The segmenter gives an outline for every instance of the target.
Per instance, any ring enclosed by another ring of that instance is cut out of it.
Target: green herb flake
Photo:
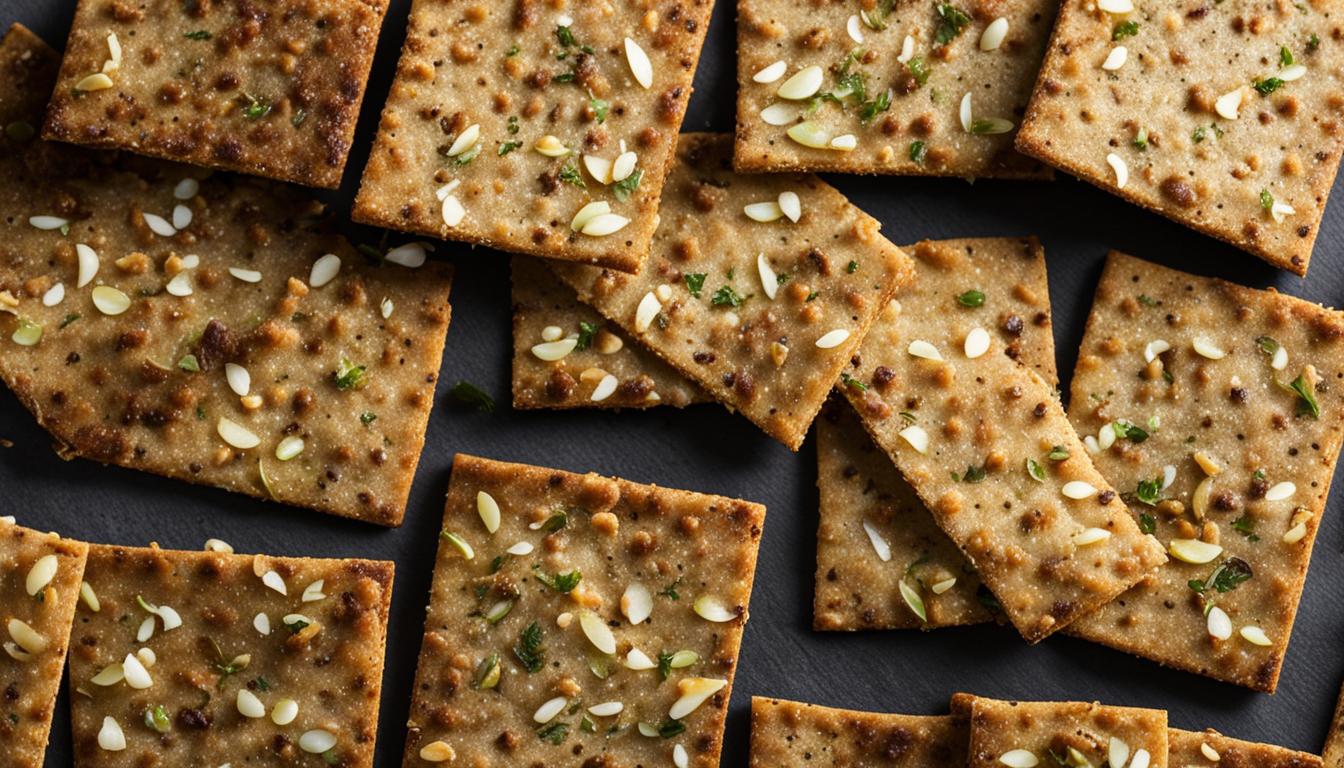
[[[970,17],[963,11],[949,3],[941,3],[936,6],[938,21],[935,33],[935,44],[941,46],[950,42],[961,34],[971,21]]]
[[[579,326],[580,330],[575,350],[585,350],[591,347],[595,335],[600,328],[597,324],[584,321],[580,321]]]
[[[1115,24],[1113,28],[1112,37],[1113,41],[1119,41],[1128,37],[1137,36],[1140,26],[1137,21],[1127,20]]]
[[[612,191],[618,201],[624,202],[628,200],[638,187],[642,179],[643,171],[637,168],[630,176],[612,185]]]
[[[590,95],[589,104],[593,111],[596,121],[600,124],[604,123],[608,116],[610,108],[610,102]]]
[[[507,132],[511,135],[516,135],[520,129],[518,116],[509,116],[506,126]]]
[[[665,739],[672,738],[681,734],[686,730],[685,724],[678,720],[667,719],[657,726],[658,735]]]
[[[1234,519],[1231,524],[1232,528],[1242,535],[1250,542],[1256,542],[1261,539],[1255,532],[1255,520],[1247,515]]]
[[[700,297],[707,274],[705,273],[686,273],[683,278],[688,290],[692,296],[698,298]]]
[[[910,160],[916,164],[922,166],[924,165],[927,153],[927,145],[922,141],[912,141],[909,146],[908,155]]]
[[[1047,455],[1048,459],[1056,462],[1063,461],[1069,458],[1070,454],[1069,450],[1065,447],[1060,445],[1055,445]]]
[[[586,188],[586,183],[579,172],[575,163],[570,159],[561,169],[559,173],[559,180],[580,188]]]
[[[675,601],[679,600],[680,596],[677,588],[681,581],[680,577],[657,594]]]
[[[197,30],[184,33],[184,37],[191,40],[198,41],[210,40],[212,37],[212,33],[206,30]]]
[[[558,745],[564,742],[568,735],[569,731],[569,724],[562,722],[554,722],[541,728],[537,731],[538,737],[542,740],[554,745]]]
[[[1290,49],[1285,46],[1281,46],[1279,59],[1281,68],[1285,68],[1294,64],[1294,56]]]
[[[1203,594],[1212,589],[1221,595],[1233,590],[1253,577],[1253,572],[1250,565],[1240,558],[1232,557],[1218,564],[1207,579],[1189,581],[1188,586],[1197,593]]]
[[[967,308],[977,308],[983,306],[986,297],[984,293],[977,289],[971,289],[961,294],[956,297],[958,303]]]
[[[715,292],[711,298],[711,305],[716,306],[729,306],[735,308],[740,307],[744,300],[731,285],[724,285]]]
[[[851,274],[855,273],[859,267],[859,262],[856,260],[851,260],[846,267],[846,273]]]
[[[195,373],[200,371],[199,362],[194,354],[186,354],[177,362],[177,367],[182,370]]]
[[[1263,353],[1271,356],[1277,353],[1280,347],[1279,343],[1274,338],[1267,336],[1261,336],[1256,338],[1256,344]]]
[[[565,511],[560,511],[555,513],[542,524],[540,530],[546,533],[553,533],[563,529],[568,525],[568,515]]]
[[[497,151],[497,156],[501,157],[506,155],[522,146],[521,142],[513,141],[508,141],[501,144],[500,145]]]
[[[1271,193],[1267,190],[1262,190],[1259,194],[1260,205],[1264,211],[1269,212],[1273,207],[1274,203],[1274,199]]]
[[[374,412],[365,410],[361,413],[359,418],[362,425],[366,427],[370,426],[378,417]]]
[[[1203,126],[1195,128],[1192,134],[1192,139],[1194,143],[1201,143],[1206,137],[1206,132]]]
[[[961,478],[961,482],[974,484],[983,481],[987,476],[987,470],[983,467],[968,466],[967,470]]]
[[[473,408],[478,412],[489,413],[494,412],[495,404],[493,398],[477,386],[465,380],[460,380],[450,389],[449,396],[455,403]]]
[[[1161,302],[1145,294],[1140,294],[1137,298],[1140,304],[1150,307],[1154,307],[1159,306]]]
[[[535,673],[541,671],[545,663],[544,659],[545,651],[543,645],[543,630],[538,622],[534,621],[520,633],[519,639],[513,648],[513,653],[525,669],[530,673]]]
[[[562,46],[567,47],[572,47],[576,45],[576,40],[569,26],[557,26],[555,33],[557,39]]]
[[[846,386],[860,392],[865,392],[870,388],[864,383],[862,381],[851,376],[847,373],[842,373],[841,375],[842,383]]]
[[[1046,475],[1045,471],[1041,464],[1032,458],[1026,458],[1026,464],[1027,472],[1033,479],[1039,482],[1044,482]]]
[[[515,44],[506,49],[505,56],[509,58],[516,56],[521,50],[520,45]]]
[[[566,594],[571,593],[583,579],[581,573],[578,569],[567,572],[551,575],[542,570],[540,566],[534,566],[533,569],[536,579],[557,593]]]
[[[1161,493],[1163,482],[1163,478],[1159,477],[1152,480],[1143,480],[1139,481],[1134,495],[1137,500],[1150,506],[1155,506],[1161,499]]]
[[[906,69],[911,76],[915,80],[917,87],[922,87],[927,84],[931,74],[930,69],[922,57],[915,57],[906,63]]]
[[[1277,77],[1270,77],[1264,79],[1255,81],[1254,86],[1255,90],[1264,95],[1269,95],[1284,85],[1285,81]]]
[[[1142,533],[1149,534],[1155,533],[1157,522],[1155,516],[1145,512],[1139,514],[1139,527]]]
[[[338,390],[345,391],[361,389],[367,384],[367,370],[365,366],[352,364],[347,358],[341,357],[339,368],[333,375],[335,385]]]
[[[244,96],[247,100],[243,107],[243,114],[246,119],[251,120],[258,120],[267,116],[272,111],[272,106],[270,102],[263,98],[252,96]]]
[[[1306,48],[1308,52],[1314,52],[1320,48],[1320,37],[1315,33],[1313,33],[1309,36]]]
[[[860,105],[859,116],[860,122],[865,125],[871,122],[878,114],[888,111],[891,105],[891,92],[888,90],[881,92],[876,98],[865,101]]]
[[[1133,146],[1140,151],[1146,150],[1148,147],[1148,134],[1146,128],[1141,127],[1137,132],[1134,139],[1132,141]]]
[[[151,708],[147,708],[144,714],[144,721],[146,726],[158,733],[163,734],[168,733],[171,729],[171,719],[165,706],[159,704]]]
[[[1299,396],[1298,412],[1305,415],[1309,415],[1316,420],[1320,418],[1320,408],[1315,397],[1314,386],[1306,382],[1305,375],[1300,374],[1288,387]]]

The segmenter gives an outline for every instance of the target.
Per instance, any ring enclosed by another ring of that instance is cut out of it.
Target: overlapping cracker
[[[84,544],[15,525],[12,518],[0,519],[0,619],[5,623],[0,631],[4,653],[0,657],[0,712],[0,763],[9,768],[38,768],[42,767],[65,660],[89,548]]]
[[[814,629],[938,628],[992,620],[995,602],[958,549],[939,527],[888,457],[867,435],[852,408],[837,401],[817,421],[818,487],[820,495]],[[974,313],[993,325],[1006,353],[1053,383],[1056,379],[1044,254],[1034,237],[942,241],[911,246],[905,250],[936,249],[948,262],[948,269],[920,271],[921,290],[961,299],[962,311]]]
[[[1339,768],[1344,765],[1344,688],[1342,690],[1333,715],[1322,752],[1322,761],[1327,768]]]
[[[122,149],[156,157],[328,188],[338,187],[348,155],[386,6],[385,0],[267,0],[256,3],[162,0],[80,0],[42,136],[105,149]]]
[[[1170,549],[1172,560],[1114,603],[1079,621],[1071,630],[1083,637],[1174,667],[1264,691],[1274,691],[1285,654],[1315,539],[1344,434],[1344,315],[1292,297],[1183,273],[1113,252],[1099,284],[1072,383],[1070,415],[1080,434],[1088,435],[1097,468],[1128,498],[1132,514]]]
[[[80,606],[69,660],[75,766],[193,765],[207,754],[211,764],[278,766],[312,762],[372,768],[387,626],[394,572],[392,562],[273,557],[94,545],[85,576],[92,598]]]
[[[551,266],[578,296],[728,407],[739,411],[773,437],[796,450],[834,382],[883,304],[909,272],[909,259],[878,233],[879,223],[848,202],[841,194],[812,175],[743,176],[731,172],[731,138],[725,135],[684,134],[679,145],[677,162],[669,176],[650,262],[637,277],[593,267],[556,263]]]
[[[1211,729],[1201,732],[1191,732],[1172,728],[1168,730],[1169,750],[1169,766],[1185,768],[1213,768],[1217,766],[1253,766],[1257,768],[1320,768],[1331,765],[1328,759],[1323,763],[1321,757],[1272,745],[1247,742],[1224,736]]]
[[[406,42],[353,213],[357,221],[550,258],[600,265],[637,273],[654,236],[664,178],[670,165],[712,8],[712,0],[618,0],[608,3],[543,4],[532,0],[471,4],[417,0],[412,8]]]
[[[0,377],[58,442],[60,452],[383,524],[399,525],[423,442],[449,318],[450,267],[432,261],[415,270],[390,263],[374,266],[329,228],[320,206],[274,184],[221,175],[199,180],[183,167],[97,153],[32,138],[41,100],[49,90],[55,53],[26,32],[10,32],[0,51],[9,78],[0,98],[0,125],[29,127],[0,136],[0,174],[10,181],[0,192],[0,212],[11,223],[0,253]],[[400,248],[394,260],[408,265],[424,261],[423,248]]]
[[[1012,178],[1050,178],[1050,168],[1013,150],[1013,133],[1027,105],[1057,7],[1048,0],[898,3],[894,1],[802,4],[786,0],[738,0],[738,89],[735,164],[740,171],[811,171]]]
[[[1166,711],[1076,702],[1034,702],[1000,701],[975,697],[970,700],[970,742],[967,768],[998,768],[1002,766],[1107,764],[1121,768],[1146,766],[1164,768],[1168,765],[1167,715]]]
[[[1150,0],[1065,0],[1031,102],[1016,142],[1017,148],[1141,206],[1224,241],[1299,275],[1305,275],[1344,144],[1338,113],[1344,94],[1344,37],[1339,10],[1332,2],[1266,4],[1255,0],[1167,3]]]
[[[455,460],[410,717],[406,765],[451,758],[459,764],[557,765],[569,763],[716,766],[756,562],[765,508],[746,502],[605,478],[458,455]]]
[[[1005,355],[1003,337],[988,332],[994,321],[968,308],[939,281],[921,281],[923,272],[957,268],[963,263],[959,251],[926,244],[913,250],[917,263],[915,278],[884,311],[848,369],[842,387],[877,444],[886,451],[941,526],[964,553],[1025,639],[1036,642],[1113,599],[1166,559],[1158,542],[1140,531],[1114,490],[1092,465],[1049,384],[1036,373]]]
[[[945,768],[965,765],[968,736],[966,720],[948,716],[920,716],[861,712],[753,696],[751,734],[751,768],[797,768],[817,766],[855,766],[878,765],[899,768]]]
[[[514,408],[641,408],[665,405],[680,407],[711,400],[703,391],[647,350],[627,342],[623,332],[594,310],[579,302],[570,288],[560,282],[541,261],[517,255],[512,259],[513,343],[512,386]]]

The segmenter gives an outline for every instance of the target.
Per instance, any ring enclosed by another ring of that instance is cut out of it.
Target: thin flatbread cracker
[[[945,768],[965,765],[968,736],[967,722],[951,716],[923,716],[861,712],[753,696],[751,727],[751,768],[846,768],[850,766],[889,766],[893,768]]]
[[[1238,247],[1281,268],[1305,276],[1344,145],[1337,117],[1344,94],[1344,24],[1334,3],[1297,4],[1231,0],[1216,3],[1121,0],[1105,3],[1065,0],[1016,145],[1018,149],[1138,205]]]
[[[164,159],[264,176],[316,187],[337,188],[346,163],[386,6],[385,0],[271,0],[262,3],[96,0],[79,0],[59,78],[43,130],[43,137],[105,149],[121,149]]]
[[[1225,736],[1211,729],[1201,732],[1191,732],[1172,728],[1168,730],[1169,750],[1169,765],[1175,768],[1213,768],[1217,766],[1253,766],[1257,768],[1320,768],[1331,765],[1328,758],[1324,761],[1316,755],[1272,745],[1247,742]]]
[[[520,409],[553,408],[643,408],[664,405],[683,407],[692,403],[713,402],[703,391],[650,352],[627,341],[624,332],[593,309],[579,302],[572,289],[563,283],[540,261],[523,255],[512,258],[513,346],[512,379],[513,406]]]
[[[1335,709],[1326,738],[1325,744],[1322,752],[1322,760],[1325,768],[1344,768],[1344,689],[1341,689],[1340,697]]]
[[[717,134],[683,134],[669,179],[649,263],[637,277],[574,264],[552,263],[552,268],[580,297],[722,403],[746,416],[770,435],[796,451],[844,365],[853,354],[878,311],[909,272],[909,259],[879,234],[879,224],[814,175],[743,176],[730,170],[731,137]]]
[[[0,256],[0,378],[53,436],[63,457],[79,456],[386,525],[400,524],[423,442],[449,318],[450,266],[431,261],[414,270],[391,262],[375,267],[331,230],[320,206],[272,183],[221,175],[199,180],[185,167],[100,153],[33,138],[31,132],[7,130],[0,139],[0,174],[10,181],[0,192],[0,211],[10,225]],[[10,32],[0,50],[11,76],[0,98],[0,124],[34,126],[50,83],[34,64],[57,56],[29,34]],[[407,265],[425,261],[419,245],[398,249],[391,259]]]
[[[85,578],[93,598],[79,606],[69,665],[75,768],[194,764],[208,754],[212,764],[278,766],[313,761],[364,768],[372,768],[394,566],[391,562],[277,557],[93,545]]]
[[[618,0],[608,3],[545,4],[529,0],[473,4],[418,0],[412,6],[407,39],[353,211],[355,221],[527,254],[639,272],[654,235],[665,174],[670,166],[712,9],[712,0]]]
[[[405,764],[454,759],[459,764],[557,765],[561,764],[718,766],[726,715],[751,589],[765,509],[752,503],[599,477],[457,455],[455,459],[410,716]]]
[[[886,455],[871,440],[848,404],[831,403],[816,423],[820,509],[813,627],[818,630],[843,630],[946,627],[993,620],[995,600]],[[927,289],[957,298],[958,305],[992,323],[1006,353],[1053,383],[1056,379],[1052,329],[1044,253],[1034,237],[927,242],[908,247],[907,252],[935,249],[949,262],[947,269],[921,271]]]
[[[914,279],[884,310],[846,373],[842,388],[877,444],[883,448],[1001,604],[1006,615],[1028,641],[1035,643],[1116,597],[1166,559],[1159,543],[1141,532],[1114,490],[1093,466],[1050,385],[1030,369],[1003,355],[1004,339],[987,331],[993,321],[968,308],[940,281],[921,282],[923,271],[957,268],[958,252],[928,246],[914,249],[917,266]]]
[[[88,552],[85,544],[15,525],[12,518],[0,519],[0,616],[5,622],[3,633],[3,654],[0,658],[0,691],[6,692],[0,703],[0,743],[5,744],[2,764],[8,768],[41,768],[54,713]]]
[[[1272,291],[1258,291],[1211,278],[1197,277],[1113,252],[1101,279],[1072,381],[1070,417],[1095,453],[1095,466],[1125,495],[1136,518],[1168,547],[1172,559],[1133,590],[1072,626],[1074,634],[1173,667],[1271,693],[1276,687],[1344,432],[1344,314]]]
[[[1013,133],[1027,105],[1058,5],[1050,0],[897,3],[893,0],[875,2],[802,4],[788,0],[738,0],[738,89],[735,164],[739,171],[807,171],[1008,178],[1052,178],[1051,168],[1013,150]]]
[[[970,701],[970,740],[968,768],[999,768],[1003,766],[1070,765],[1115,765],[1119,768],[1166,768],[1168,761],[1167,715],[1166,711],[1078,702],[1032,702],[1002,701],[973,697]],[[1170,764],[1182,767],[1186,763],[1176,762]]]

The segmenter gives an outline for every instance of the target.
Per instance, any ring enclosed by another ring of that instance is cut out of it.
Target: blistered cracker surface
[[[69,669],[76,768],[193,764],[204,754],[213,762],[237,765],[284,766],[321,759],[299,748],[303,734],[316,729],[336,736],[335,746],[325,753],[327,763],[372,768],[388,617],[395,568],[391,562],[273,557],[93,545],[85,578],[98,598],[98,612],[82,602],[77,612]],[[153,652],[149,689],[133,689],[124,681],[106,687],[91,681],[97,674],[145,648]],[[98,738],[108,717],[115,719],[127,743],[123,751],[100,749]],[[169,631],[139,603],[174,609],[183,624]],[[288,698],[298,703],[296,718],[280,727],[271,718],[277,704]],[[245,690],[264,705],[265,717],[244,717],[237,698]],[[260,574],[278,573],[287,595],[265,584]],[[154,633],[146,642],[136,642],[144,620],[153,618]],[[154,712],[163,706],[157,729],[146,724],[146,711]],[[269,634],[257,630],[257,614],[267,616]]]
[[[954,2],[949,5],[965,14],[969,24],[945,44],[938,43],[939,3],[923,0],[911,3],[841,1],[800,3],[784,0],[738,0],[738,89],[735,164],[743,171],[792,170],[998,178],[1050,178],[1050,168],[1013,150],[1013,132],[993,134],[967,132],[960,119],[960,100],[971,92],[973,118],[999,117],[1018,125],[1024,112],[1044,53],[1057,5],[1049,0],[1025,0]],[[776,94],[792,74],[816,65],[826,73],[817,97],[789,102]],[[807,147],[788,136],[789,127],[805,120],[816,125],[826,137],[855,136],[854,151]],[[760,112],[773,104],[793,105],[802,113],[785,125],[770,125]],[[1008,23],[1007,34],[996,49],[982,51],[980,41],[987,27],[1001,17]],[[754,76],[776,61],[786,63],[786,74],[768,83],[757,82]],[[848,33],[849,18],[862,13],[856,26],[862,43]],[[855,75],[863,76],[863,95],[851,92]],[[910,58],[901,62],[906,37],[911,38]],[[887,110],[877,107],[885,95]],[[921,85],[915,73],[926,73]]]
[[[834,382],[883,304],[909,272],[909,259],[878,233],[879,224],[814,175],[745,176],[733,173],[730,160],[731,140],[727,135],[684,134],[660,212],[661,222],[647,266],[637,277],[579,265],[553,264],[555,271],[588,303],[728,407],[739,411],[773,437],[796,450]],[[769,222],[753,221],[743,212],[746,204],[776,201],[784,191],[798,194],[802,215],[796,224],[785,217]],[[637,328],[637,309],[647,295],[659,302],[659,311],[646,329]],[[778,290],[773,301],[768,298],[756,257],[765,255]],[[817,342],[834,331],[845,337],[836,347],[818,348]],[[702,283],[697,297],[690,288],[698,276]],[[741,305],[725,303],[730,291]]]
[[[664,177],[671,162],[712,8],[712,0],[621,0],[575,3],[561,9],[535,0],[488,2],[417,0],[412,8],[405,45],[352,216],[358,221],[517,252],[638,272],[654,235]],[[588,173],[583,154],[614,162],[623,145],[638,156],[639,181],[620,190]],[[570,226],[577,212],[590,202],[603,202],[630,223],[605,237],[576,233]],[[625,51],[627,37],[643,50],[652,65],[652,81],[646,89],[635,79]],[[447,225],[436,192],[451,182],[461,183],[452,193],[466,212],[459,224]],[[463,164],[463,154],[447,157],[458,137],[473,125],[480,127],[479,154]],[[555,137],[570,152],[556,158],[533,149],[545,136]]]
[[[951,716],[923,716],[861,712],[753,696],[751,730],[751,768],[801,768],[805,766],[831,766],[835,768],[945,768],[965,765],[968,734],[965,722],[959,722]]]
[[[1035,372],[1004,355],[1004,338],[987,332],[993,320],[964,309],[955,294],[919,280],[923,272],[957,267],[960,253],[929,246],[912,250],[917,263],[915,278],[882,313],[846,374],[863,386],[842,387],[877,444],[883,448],[1002,605],[1007,617],[1029,641],[1037,641],[1113,599],[1166,559],[1157,541],[1142,534],[1115,491],[1092,465],[1050,385]],[[975,328],[985,329],[990,344],[984,354],[973,359],[964,354],[964,341]],[[928,342],[938,353],[939,361],[916,357],[907,350],[914,341]],[[929,442],[923,454],[900,434],[908,428],[922,430]],[[1065,497],[1062,490],[1071,482],[1083,482],[1096,492],[1079,499]],[[1110,536],[1084,545],[1074,540],[1090,528],[1106,531]],[[1034,476],[1028,460],[1036,463],[1040,480]],[[1068,457],[1051,461],[1051,452]]]
[[[1222,768],[1319,768],[1331,765],[1328,755],[1325,760],[1313,754],[1288,749],[1273,745],[1248,742],[1224,736],[1211,729],[1201,732],[1191,732],[1172,728],[1168,730],[1169,752],[1169,765],[1182,768],[1211,768],[1216,765]],[[1203,748],[1204,744],[1208,746],[1218,758],[1213,761]]]
[[[968,768],[986,768],[1003,765],[999,759],[1010,751],[1025,750],[1035,756],[1041,765],[1056,764],[1050,753],[1071,758],[1070,750],[1075,750],[1090,764],[1099,765],[1108,761],[1111,739],[1118,739],[1126,744],[1132,757],[1140,750],[1148,751],[1151,768],[1166,768],[1168,761],[1167,715],[1166,711],[1077,702],[1008,702],[975,697],[971,702],[970,740]]]
[[[472,560],[446,540],[440,544],[412,706],[405,766],[421,766],[420,751],[438,740],[450,746],[461,764],[559,765],[594,760],[608,765],[670,765],[675,746],[682,745],[692,766],[718,766],[723,729],[752,583],[765,508],[752,503],[600,477],[457,455],[445,509],[445,530],[460,536],[473,548]],[[668,717],[681,685],[692,677],[725,680],[728,684],[680,721],[685,730],[679,733]],[[661,654],[689,649],[699,657],[694,665],[670,669],[665,681],[658,669],[632,670],[623,665],[633,648],[656,662]],[[653,594],[651,618],[632,626],[622,611],[622,595],[636,582]],[[604,620],[616,638],[616,656],[606,656],[585,637],[580,616],[589,610]],[[541,633],[542,656],[535,672],[529,672],[514,649],[534,621]],[[708,595],[736,616],[723,623],[711,623],[692,610],[697,600]],[[489,534],[477,507],[478,492],[488,493],[500,508],[500,526]],[[557,592],[538,579],[576,570],[582,577],[569,594]],[[497,653],[500,677],[495,687],[476,687],[482,662]],[[543,703],[564,696],[567,705],[552,721],[540,725],[533,716]],[[589,715],[586,708],[612,701],[625,705],[616,716]],[[513,601],[510,611],[494,624],[481,616],[500,601]],[[648,738],[637,733],[637,723],[668,727],[667,737]],[[521,541],[534,545],[532,553],[512,557],[504,552]],[[564,512],[564,523],[534,529]]]
[[[1175,467],[1174,482],[1159,493],[1165,504],[1130,503],[1132,514],[1145,517],[1162,543],[1194,537],[1216,542],[1223,549],[1213,561],[1196,565],[1173,559],[1120,599],[1077,623],[1072,630],[1087,638],[1175,667],[1268,692],[1276,687],[1344,431],[1344,315],[1292,297],[1186,274],[1113,252],[1099,284],[1072,383],[1070,415],[1080,434],[1093,435],[1119,419],[1141,426],[1150,436],[1141,442],[1120,439],[1093,460],[1117,489],[1133,495],[1141,481],[1163,478],[1165,466]],[[1225,593],[1209,588],[1202,596],[1190,588],[1190,580],[1211,580],[1214,569],[1235,558],[1248,566],[1252,576]],[[1284,387],[1313,369],[1319,418],[1297,412],[1300,395]],[[1229,615],[1234,632],[1230,638],[1218,641],[1210,635],[1204,610],[1210,602]],[[1192,458],[1202,451],[1219,469],[1206,488],[1207,497],[1197,512],[1195,493],[1208,475]],[[1277,371],[1258,340],[1264,336],[1287,351],[1286,367]],[[1260,627],[1272,644],[1259,647],[1240,635],[1246,627]],[[1280,501],[1265,499],[1270,487],[1293,482],[1296,491]],[[1227,353],[1222,359],[1209,359],[1193,350],[1197,339]],[[1147,364],[1145,348],[1158,339],[1171,348]],[[1301,522],[1301,539],[1287,543],[1283,537]]]
[[[88,552],[88,545],[0,520],[0,618],[23,621],[42,638],[45,647],[37,654],[17,647],[21,660],[8,648],[0,657],[0,690],[7,693],[0,701],[0,742],[6,746],[0,756],[0,766],[7,768],[38,768],[42,767],[69,643],[70,632]],[[55,574],[44,584],[35,581],[36,594],[29,594],[28,580],[38,562],[50,556],[55,558]],[[7,629],[3,636],[8,647],[13,640]]]
[[[562,283],[542,262],[529,257],[515,256],[512,261],[513,341],[512,386],[514,408],[640,408],[668,405],[678,407],[711,400],[703,391],[648,350],[629,342],[627,333],[593,309],[579,302],[572,288]],[[556,362],[543,360],[532,351],[534,346],[547,343],[544,333],[549,328],[560,328],[564,338],[576,337],[575,349]],[[617,383],[613,392],[595,402],[607,375],[615,377]]]
[[[1016,141],[1018,149],[1135,203],[1232,244],[1282,268],[1305,275],[1344,144],[1341,117],[1344,95],[1344,7],[1336,0],[1292,4],[1231,0],[1219,3],[1134,1],[1131,14],[1109,15],[1087,0],[1065,1],[1027,115]],[[1233,91],[1242,94],[1236,120],[1218,114],[1217,99]],[[1127,49],[1127,62],[1111,72],[1100,67],[1119,45]],[[1107,158],[1114,153],[1128,169],[1123,190]],[[1272,87],[1294,65],[1305,66],[1305,75]],[[1295,211],[1277,222],[1269,209],[1285,203]]]
[[[106,149],[121,149],[166,159],[329,188],[338,187],[349,152],[386,5],[383,0],[252,0],[238,3],[201,0],[80,0],[43,132],[44,137]],[[121,50],[121,65],[105,72],[114,84],[101,90],[78,90],[85,77],[103,72],[111,57],[108,36],[114,34]]]

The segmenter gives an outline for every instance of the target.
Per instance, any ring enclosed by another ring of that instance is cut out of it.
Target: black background
[[[0,513],[17,515],[21,523],[96,542],[198,549],[208,537],[220,537],[246,553],[390,559],[398,566],[381,714],[378,766],[398,766],[451,458],[457,451],[750,499],[768,505],[757,578],[725,737],[724,766],[746,766],[751,695],[777,696],[854,709],[927,714],[945,713],[949,695],[960,689],[996,697],[1085,700],[1169,709],[1171,725],[1191,729],[1214,727],[1232,736],[1316,752],[1320,749],[1344,666],[1340,651],[1344,616],[1344,526],[1337,492],[1321,525],[1312,570],[1277,695],[1268,696],[1185,674],[1063,636],[1029,648],[1011,629],[990,627],[920,632],[815,633],[811,631],[817,513],[815,449],[811,438],[796,455],[719,406],[627,412],[512,412],[509,403],[510,304],[507,256],[450,243],[437,249],[458,265],[450,328],[436,403],[404,526],[394,531],[83,461],[63,462],[50,450],[50,441],[8,391],[0,391],[0,435],[15,444],[0,453]],[[1341,249],[1344,215],[1337,200],[1322,227],[1308,279],[1304,281],[1069,178],[1037,183],[841,176],[828,179],[882,223],[885,236],[901,245],[924,238],[1037,234],[1045,244],[1064,392],[1105,253],[1112,247],[1192,272],[1219,276],[1336,306],[1344,293]],[[734,1],[718,0],[684,129],[732,131],[735,98]],[[347,216],[403,40],[409,0],[391,0],[343,189],[323,196],[341,218]],[[56,47],[63,47],[75,0],[0,0],[0,25],[22,21]],[[458,379],[471,381],[493,394],[500,407],[490,415],[453,408],[445,392]],[[70,766],[68,705],[62,694],[47,765]],[[351,226],[353,238],[374,243],[378,234]]]

